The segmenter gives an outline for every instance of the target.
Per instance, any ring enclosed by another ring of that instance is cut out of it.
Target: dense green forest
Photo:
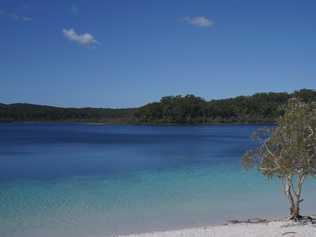
[[[65,108],[49,106],[37,105],[21,103],[16,104],[9,104],[11,105],[0,104],[0,121],[6,122],[17,121],[66,121],[89,122],[112,123],[126,123],[133,120],[135,109],[118,109],[96,108]]]
[[[251,96],[240,96],[233,98],[207,101],[202,98],[192,95],[180,96],[172,96],[162,97],[159,102],[150,103],[139,108],[123,109],[95,108],[64,108],[49,106],[26,104],[0,104],[0,121],[4,122],[17,121],[72,121],[89,122],[112,123],[146,123],[150,124],[177,123],[242,123],[267,123],[274,122],[277,117],[283,113],[284,106],[289,98],[294,97],[298,97],[307,102],[316,101],[316,91],[312,90],[304,89],[290,94],[286,93],[258,93]]]
[[[202,98],[191,95],[181,96],[170,96],[161,98],[160,102],[150,103],[136,110],[135,115],[136,120],[145,123],[267,123],[274,122],[276,118],[283,113],[284,107],[290,97],[298,97],[307,102],[316,101],[316,91],[304,89],[290,94],[286,93],[258,93],[251,96],[241,96],[233,98],[207,101]]]

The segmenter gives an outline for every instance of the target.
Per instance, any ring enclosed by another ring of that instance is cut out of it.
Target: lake
[[[250,138],[250,134],[261,126],[247,125],[177,126],[146,126],[46,123],[10,123],[0,125],[0,237],[56,237],[110,236],[115,234],[154,231],[221,223],[231,219],[243,219],[257,217],[282,217],[288,214],[287,202],[282,193],[278,180],[267,181],[256,170],[246,171],[242,169],[240,160],[245,151],[255,145]],[[314,204],[316,185],[315,180],[307,180],[304,193],[305,197],[303,208],[309,214],[316,214],[316,208]]]

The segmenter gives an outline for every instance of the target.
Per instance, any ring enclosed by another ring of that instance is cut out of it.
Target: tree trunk
[[[299,202],[298,204],[290,208],[290,217],[289,219],[291,220],[298,221],[302,219],[302,215],[301,217],[300,212]]]
[[[289,220],[291,220],[298,221],[302,219],[302,216],[300,214],[300,204],[303,200],[300,199],[301,195],[302,187],[304,180],[305,176],[303,175],[299,175],[297,182],[297,187],[295,191],[295,188],[293,186],[293,178],[290,174],[287,178],[286,183],[285,181],[284,191],[289,201],[290,205],[290,215]]]

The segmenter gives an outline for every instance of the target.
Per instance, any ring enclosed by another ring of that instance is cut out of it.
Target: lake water
[[[288,215],[287,203],[281,192],[281,188],[278,181],[269,182],[255,171],[244,171],[241,166],[240,159],[244,152],[254,145],[249,136],[258,126],[223,125],[219,126],[134,126],[79,124],[13,123],[0,125],[0,237],[79,237],[110,236],[115,234],[153,231],[220,223],[230,219],[272,216],[281,217]],[[316,180],[308,180],[304,191],[305,199],[303,209],[310,214],[316,213],[315,198]]]

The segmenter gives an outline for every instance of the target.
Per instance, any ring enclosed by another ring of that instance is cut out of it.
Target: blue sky
[[[267,91],[292,91],[302,88],[316,89],[316,1],[268,0],[190,0],[109,0],[105,1],[73,0],[40,1],[36,0],[0,0],[0,102],[6,103],[23,102],[64,106],[132,107],[159,100],[161,96],[181,94],[194,94],[209,99],[245,95]]]

